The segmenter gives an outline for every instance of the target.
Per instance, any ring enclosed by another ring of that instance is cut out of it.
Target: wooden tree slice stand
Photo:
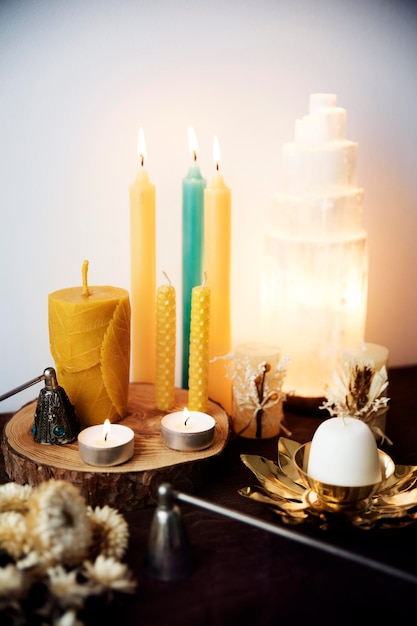
[[[11,481],[34,486],[52,478],[67,480],[76,485],[92,507],[108,505],[123,511],[136,510],[155,503],[157,489],[161,482],[169,482],[177,489],[193,493],[202,477],[202,470],[209,459],[220,454],[229,440],[231,429],[228,414],[217,404],[209,400],[207,412],[216,420],[214,441],[208,449],[190,452],[180,452],[167,448],[160,435],[160,421],[164,414],[155,408],[153,384],[131,383],[129,389],[129,396],[127,414],[121,423],[133,429],[135,433],[134,455],[131,460],[121,465],[108,467],[97,467],[83,463],[78,452],[78,442],[64,445],[44,445],[34,442],[31,431],[36,407],[36,401],[26,405],[13,416],[5,426],[2,444],[6,471]],[[188,403],[188,390],[176,389],[174,411],[182,410]]]

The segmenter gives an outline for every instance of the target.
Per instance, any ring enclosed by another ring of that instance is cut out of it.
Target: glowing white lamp
[[[345,138],[345,110],[337,106],[335,94],[311,94],[309,114],[296,123],[295,140],[284,145],[282,152],[282,176],[280,192],[274,196],[268,220],[268,228],[265,240],[265,265],[263,271],[261,300],[264,335],[263,339],[280,346],[282,354],[288,357],[285,391],[301,397],[319,398],[324,396],[326,384],[330,381],[344,346],[361,342],[364,338],[367,304],[368,263],[367,236],[362,223],[363,190],[356,185],[357,144]]]

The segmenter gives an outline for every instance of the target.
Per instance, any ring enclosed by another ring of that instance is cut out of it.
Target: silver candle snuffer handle
[[[58,383],[56,373],[54,368],[48,366],[41,375],[11,390],[0,396],[0,402],[24,390],[41,381],[45,381],[45,386],[40,391],[34,416],[34,422],[31,429],[33,438],[36,443],[54,445],[61,445],[70,443],[76,440],[80,429],[74,406],[71,403],[64,389]]]

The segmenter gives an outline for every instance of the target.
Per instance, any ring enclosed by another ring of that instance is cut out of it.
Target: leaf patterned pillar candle
[[[191,309],[190,335],[189,371],[188,388],[189,386],[188,401],[188,410],[195,411],[206,412],[208,401],[209,346],[210,301],[210,289],[203,285],[192,288]]]
[[[156,366],[155,399],[157,409],[165,411],[169,411],[173,408],[175,400],[175,369],[176,347],[176,293],[168,278],[169,284],[158,287],[156,297]]]
[[[75,408],[80,424],[85,425],[101,424],[108,418],[112,423],[123,418],[126,411],[129,386],[130,356],[130,304],[128,290],[107,286],[89,286],[87,282],[88,261],[84,261],[82,271],[83,285],[59,290],[48,295],[48,315],[50,346],[52,356],[55,362],[57,377]]]

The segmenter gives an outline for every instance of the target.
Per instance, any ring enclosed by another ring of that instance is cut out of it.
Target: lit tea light
[[[308,476],[316,480],[329,485],[335,485],[351,487],[374,485],[382,481],[382,476],[377,445],[372,432],[365,423],[355,418],[347,417],[335,417],[326,420],[318,427],[312,439],[309,456],[307,470]]]
[[[168,414],[163,417],[161,421],[161,435],[164,442],[169,448],[179,451],[194,451],[204,449],[208,447],[212,444],[214,436],[215,422],[214,418],[207,414],[197,411],[189,411],[186,407],[184,410]]]
[[[84,429],[78,434],[79,453],[82,460],[89,465],[104,466],[110,466],[122,464],[128,460],[133,456],[134,448],[134,432],[131,428],[118,424],[111,424],[107,418],[103,425],[92,426]]]

